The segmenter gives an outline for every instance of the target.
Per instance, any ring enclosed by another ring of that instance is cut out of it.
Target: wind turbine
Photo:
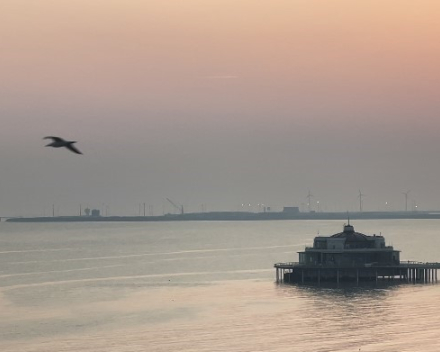
[[[359,211],[362,212],[363,208],[363,206],[362,197],[366,195],[364,194],[363,193],[362,195],[361,190],[359,190],[359,196],[358,194],[359,202]]]
[[[405,213],[407,210],[408,194],[410,193],[410,190],[406,191],[408,192],[402,192],[403,195],[404,193],[405,199]]]

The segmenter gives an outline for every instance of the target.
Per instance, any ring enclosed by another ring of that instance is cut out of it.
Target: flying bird
[[[77,142],[75,141],[67,141],[59,137],[52,136],[48,136],[43,138],[44,139],[52,139],[52,142],[45,146],[48,147],[52,147],[57,148],[64,147],[77,154],[82,154],[73,144]]]

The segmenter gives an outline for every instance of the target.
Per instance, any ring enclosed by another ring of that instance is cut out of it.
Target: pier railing
[[[278,263],[274,264],[276,271],[276,281],[299,282],[303,283],[307,281],[317,282],[319,283],[323,280],[334,280],[338,283],[345,280],[350,281],[354,280],[358,283],[362,280],[375,280],[384,279],[393,280],[397,278],[401,281],[414,282],[437,282],[437,272],[440,267],[440,263],[436,262],[429,263],[429,262],[405,261],[393,264],[369,263],[329,263],[325,264],[292,262]]]
[[[343,268],[366,267],[375,267],[414,268],[425,268],[440,269],[440,263],[436,262],[430,262],[408,261],[400,261],[400,263],[396,264],[365,263],[339,263],[341,264],[333,263],[327,263],[323,264],[291,262],[279,263],[274,264],[274,268],[289,269],[293,269],[294,267],[321,268]]]

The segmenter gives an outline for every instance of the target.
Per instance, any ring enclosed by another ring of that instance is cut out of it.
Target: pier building
[[[412,282],[430,282],[437,281],[437,271],[440,267],[440,263],[400,262],[400,251],[386,245],[385,238],[381,235],[366,235],[355,231],[354,227],[349,223],[343,226],[342,232],[329,236],[318,236],[314,238],[313,247],[306,247],[304,251],[299,251],[299,262],[275,263],[277,282],[283,281],[300,283],[311,282],[331,281],[339,283],[341,281],[350,281],[359,283],[360,281],[397,280]]]

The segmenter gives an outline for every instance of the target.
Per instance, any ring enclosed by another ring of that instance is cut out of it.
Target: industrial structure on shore
[[[355,231],[353,226],[349,223],[343,227],[343,231],[328,237],[322,236],[315,237],[313,247],[306,247],[304,251],[299,251],[299,262],[291,263],[275,263],[277,282],[309,283],[334,282],[338,283],[344,281],[360,283],[360,281],[397,280],[409,282],[432,282],[437,281],[437,271],[440,267],[440,263],[400,262],[400,251],[396,250],[391,246],[386,245],[384,237],[380,235],[369,236]]]

